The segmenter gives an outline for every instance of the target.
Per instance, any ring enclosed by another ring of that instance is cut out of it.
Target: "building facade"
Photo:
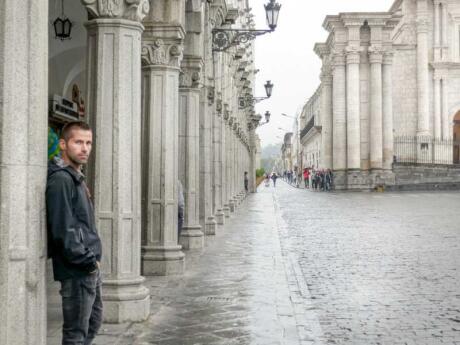
[[[459,32],[460,0],[396,0],[388,12],[356,13],[343,13],[326,17],[323,26],[330,33],[326,42],[316,44],[314,50],[322,61],[321,84],[306,107],[314,107],[319,115],[318,126],[308,122],[301,130],[305,152],[311,149],[313,138],[322,144],[316,153],[319,157],[319,169],[334,169],[336,189],[360,189],[372,188],[378,185],[395,185],[394,163],[409,164],[450,165],[459,163],[459,145],[460,73]]]
[[[238,107],[238,97],[252,94],[254,79],[254,48],[252,42],[243,43],[224,52],[213,51],[213,28],[251,28],[253,24],[248,1],[224,0],[138,0],[106,1],[86,0],[66,2],[66,12],[73,24],[71,40],[56,40],[51,23],[61,13],[60,2],[48,0],[5,1],[0,2],[0,274],[0,344],[46,344],[46,314],[59,309],[57,289],[46,261],[45,192],[49,136],[71,118],[89,121],[94,131],[95,139],[92,160],[85,171],[93,192],[96,218],[105,253],[102,264],[106,322],[140,321],[148,318],[150,307],[150,293],[144,282],[144,276],[184,273],[187,248],[203,248],[204,238],[219,231],[244,198],[244,171],[249,171],[251,192],[255,187],[256,129],[260,119],[251,107]],[[177,229],[177,180],[182,181],[186,205],[184,229],[179,239]]]

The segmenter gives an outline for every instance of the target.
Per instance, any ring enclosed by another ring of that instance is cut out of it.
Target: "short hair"
[[[85,122],[81,121],[73,121],[65,124],[61,131],[60,135],[60,139],[62,139],[67,142],[71,137],[71,134],[72,130],[77,129],[85,130],[87,131],[91,131],[91,127]]]

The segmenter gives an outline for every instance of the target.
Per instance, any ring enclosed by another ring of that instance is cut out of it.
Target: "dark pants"
[[[68,279],[61,282],[61,288],[60,293],[62,297],[63,318],[64,320],[62,345],[91,345],[102,323],[102,316],[101,279],[99,269],[95,273],[79,278]]]

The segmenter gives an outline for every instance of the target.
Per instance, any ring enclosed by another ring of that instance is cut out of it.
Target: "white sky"
[[[258,103],[256,107],[257,113],[264,114],[267,109],[272,114],[270,123],[259,128],[257,132],[261,138],[262,146],[281,142],[285,132],[277,128],[281,127],[291,131],[295,120],[280,115],[284,113],[294,116],[310,96],[314,93],[320,82],[319,78],[321,66],[321,61],[313,50],[315,42],[324,42],[329,34],[321,27],[325,16],[346,12],[388,11],[395,0],[276,0],[282,5],[277,28],[274,32],[256,38],[256,68],[260,70],[257,74],[255,96],[265,96],[264,84],[266,80],[271,80],[274,84],[273,94],[271,98]],[[269,0],[250,0],[256,23],[256,29],[266,29],[265,13],[263,5]]]

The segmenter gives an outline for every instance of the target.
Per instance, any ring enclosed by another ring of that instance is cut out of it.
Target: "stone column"
[[[441,2],[442,16],[442,26],[441,24],[442,32],[442,38],[441,36],[442,44],[442,60],[445,61],[449,60],[449,56],[448,55],[449,51],[448,34],[449,25],[448,22],[448,4],[445,0]]]
[[[434,20],[433,19],[434,24],[434,28],[433,32],[434,40],[433,39],[434,47],[434,60],[437,61],[441,60],[441,23],[440,18],[441,14],[440,11],[440,6],[439,1],[434,0],[433,4],[434,8],[434,16],[433,14]]]
[[[442,100],[441,91],[441,78],[435,70],[433,79],[434,97],[433,96],[434,105],[433,130],[433,134],[435,139],[440,139],[442,134],[441,131],[442,127],[441,118],[441,109],[442,111],[441,104]]]
[[[394,151],[393,120],[393,104],[392,99],[393,95],[392,84],[393,86],[392,72],[393,54],[389,52],[384,54],[382,71],[383,75],[383,124],[383,169],[387,170],[391,170],[393,161]]]
[[[417,0],[417,81],[418,97],[417,101],[418,107],[418,117],[417,136],[429,136],[429,86],[428,55],[428,33],[427,10],[427,0]]]
[[[199,223],[199,163],[200,159],[199,154],[199,122],[200,100],[200,90],[198,87],[200,80],[201,60],[190,59],[186,57],[182,63],[182,70],[180,76],[179,107],[179,177],[182,183],[184,189],[185,209],[185,217],[183,226],[179,241],[184,249],[202,248],[204,244],[203,232]]]
[[[29,344],[46,345],[46,293],[45,278],[46,244],[45,196],[47,164],[47,152],[48,46],[48,1],[38,0],[26,0],[20,1],[9,0],[0,2],[0,178],[0,344],[17,345]]]
[[[332,169],[333,165],[332,159],[333,157],[333,125],[332,92],[332,77],[330,74],[330,70],[326,68],[323,68],[323,72],[321,75],[321,106],[322,130],[321,134],[322,144],[322,168],[327,169]]]
[[[452,129],[451,124],[452,119],[449,118],[448,99],[448,92],[449,88],[448,83],[448,78],[445,72],[442,78],[441,83],[442,111],[441,109],[442,117],[442,136],[443,140],[448,140],[452,138],[453,133]]]
[[[224,117],[222,123],[222,143],[221,147],[222,157],[222,198],[223,212],[226,218],[230,218],[230,209],[228,201],[229,196],[228,189],[229,184],[228,177],[228,143],[230,142],[228,132],[229,134],[228,127],[229,115],[227,110],[224,110]]]
[[[345,60],[343,53],[335,53],[333,59],[333,130],[333,167],[334,171],[342,171],[346,170],[347,164],[347,139],[346,116],[346,92],[345,87],[346,83]]]
[[[178,192],[177,188],[178,178],[178,130],[179,68],[182,57],[181,37],[185,36],[181,26],[176,26],[174,31],[173,38],[164,37],[164,41],[154,36],[163,34],[161,27],[157,28],[155,24],[146,23],[147,34],[144,38],[142,56],[143,64],[143,117],[144,169],[143,191],[145,200],[144,205],[143,230],[142,265],[143,275],[166,275],[183,273],[184,267],[184,255],[178,242]]]
[[[255,161],[256,151],[255,130],[256,126],[254,122],[252,121],[250,122],[248,126],[249,134],[249,143],[250,147],[249,158],[249,166],[248,170],[249,184],[249,192],[254,193],[255,193],[257,189],[256,184],[256,176]]]
[[[222,198],[223,200],[222,181],[223,170],[222,161],[222,142],[223,138],[222,127],[222,115],[217,110],[214,116],[213,135],[214,157],[214,203],[215,217],[217,224],[221,226],[224,225],[224,216]],[[216,106],[217,109],[219,109],[220,100],[218,100]],[[220,110],[221,112],[221,105]]]
[[[380,47],[376,46],[371,46],[369,49],[370,75],[370,168],[373,170],[377,169],[378,170],[382,169],[383,165],[383,127],[382,90],[382,69],[383,53]]]
[[[144,278],[140,276],[141,220],[141,149],[139,135],[141,128],[141,38],[143,27],[140,23],[147,13],[149,6],[147,1],[140,1],[134,5],[127,1],[120,2],[118,8],[109,8],[110,4],[83,0],[92,19],[86,25],[88,36],[87,86],[88,94],[88,111],[95,136],[95,147],[93,151],[94,167],[91,171],[92,183],[94,187],[95,211],[97,226],[101,236],[104,254],[102,261],[103,282],[104,316],[107,322],[141,321],[148,317],[150,309],[150,298],[149,291],[143,284]]]
[[[346,58],[347,68],[346,78],[347,82],[346,96],[347,100],[346,106],[347,106],[346,112],[347,116],[346,120],[347,136],[347,169],[359,170],[361,166],[360,162],[361,162],[360,148],[361,144],[360,139],[360,82],[359,63],[360,57],[359,48],[354,46],[347,47],[347,54]]]

